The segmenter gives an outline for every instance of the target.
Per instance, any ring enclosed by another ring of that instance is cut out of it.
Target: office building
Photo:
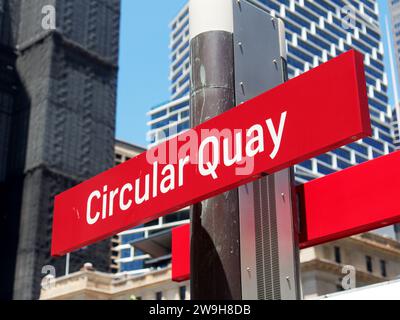
[[[1,298],[34,299],[39,297],[41,280],[52,267],[58,276],[65,273],[65,257],[57,259],[50,257],[50,252],[54,196],[71,187],[111,167],[114,159],[114,140],[117,73],[118,69],[120,0],[100,1],[58,0],[2,0],[0,4],[1,79],[0,118],[0,154],[0,208],[1,212],[0,235],[2,243],[7,244],[2,258],[0,291]],[[104,241],[71,253],[70,272],[78,271],[85,261],[92,262],[100,270],[108,270],[110,241]],[[41,10],[50,4],[55,10],[56,28],[44,28],[42,22],[45,17]]]
[[[388,3],[390,15],[390,23],[388,17],[385,17],[385,26],[387,39],[388,53],[390,72],[392,82],[394,105],[393,104],[394,114],[393,120],[394,136],[394,144],[397,150],[400,146],[399,120],[400,116],[400,110],[398,88],[398,83],[400,67],[400,1],[396,0],[388,0]]]
[[[396,62],[397,74],[398,75],[400,75],[400,0],[388,0],[389,7],[389,11],[391,16],[391,32],[393,37],[394,47],[394,54]]]
[[[17,152],[18,148],[15,146],[15,142],[23,143],[25,137],[17,127],[18,121],[23,123],[27,117],[26,112],[21,111],[17,113],[16,107],[19,90],[19,79],[16,70],[16,66],[17,54],[14,49],[14,45],[15,32],[12,26],[12,16],[13,12],[9,2],[1,0],[0,5],[0,239],[3,244],[3,253],[2,262],[0,268],[0,299],[8,299],[12,298],[13,292],[13,280],[15,269],[15,264],[18,241],[18,235],[19,219],[18,214],[13,214],[15,205],[18,205],[19,199],[15,198],[8,198],[15,192],[20,193],[22,180],[21,173],[21,165],[23,154]],[[13,171],[11,165],[15,168]],[[11,142],[13,138],[14,143]]]
[[[189,25],[189,9],[186,4],[172,21],[170,25],[170,48],[171,52],[170,57],[171,61],[170,68],[170,79],[171,83],[170,87],[171,101],[153,107],[148,114],[150,120],[148,124],[150,128],[148,134],[149,147],[154,146],[164,141],[174,135],[190,128],[189,91],[190,93],[190,68]]]
[[[148,123],[150,130],[148,134],[149,148],[155,146],[161,142],[177,134],[190,128],[190,119],[189,96],[186,95],[169,102],[152,108],[148,113],[150,120]]]

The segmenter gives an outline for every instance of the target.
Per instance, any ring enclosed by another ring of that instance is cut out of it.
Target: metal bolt
[[[290,277],[288,276],[287,275],[286,280],[288,284],[289,288],[291,288],[291,286]]]
[[[283,201],[285,201],[285,195],[286,194],[282,193],[281,194]]]
[[[272,18],[271,19],[274,29],[276,28],[275,24],[275,20],[276,19]]]
[[[238,45],[242,53],[243,53],[243,46],[242,42],[238,42]]]
[[[239,0],[237,0],[237,4],[238,4],[240,11],[241,9],[241,1]]]
[[[243,95],[245,95],[244,84],[243,82],[240,82],[241,90],[242,88]]]

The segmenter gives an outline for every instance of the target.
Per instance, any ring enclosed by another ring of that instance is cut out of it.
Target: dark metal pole
[[[232,0],[190,0],[191,56],[191,95],[190,99],[191,111],[191,125],[195,126],[230,109],[235,106],[234,59],[232,19]],[[193,300],[208,299],[241,299],[240,241],[238,190],[236,189],[192,206],[191,214],[191,295]]]

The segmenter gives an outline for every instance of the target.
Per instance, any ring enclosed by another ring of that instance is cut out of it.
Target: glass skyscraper
[[[388,34],[388,43],[390,52],[389,56],[393,82],[394,92],[394,106],[397,111],[394,118],[394,131],[395,129],[394,140],[395,138],[394,144],[398,150],[400,147],[400,134],[399,129],[400,125],[398,121],[400,120],[398,114],[400,113],[400,109],[398,93],[398,87],[397,82],[399,78],[400,74],[400,0],[388,0],[389,7],[391,18],[391,28],[389,32],[389,22],[386,26]],[[393,55],[391,42],[393,41],[394,47],[394,53]]]
[[[342,53],[354,48],[365,55],[365,67],[373,135],[349,145],[306,161],[295,167],[296,181],[302,183],[372,159],[394,151],[392,122],[394,116],[387,98],[388,80],[384,70],[383,47],[378,18],[379,13],[377,0],[258,0],[275,16],[282,18],[285,22],[288,57],[287,57],[289,78],[295,77]],[[190,78],[189,43],[189,8],[187,4],[172,21],[170,42],[171,54],[170,79],[171,101],[152,108],[148,114],[150,118],[149,124],[150,128],[148,135],[150,147],[162,142],[173,135],[189,128],[189,100]],[[159,231],[168,226],[158,224]],[[326,111],[327,119],[330,111]]]
[[[392,27],[393,41],[394,39],[395,54],[396,60],[398,73],[400,76],[400,0],[388,0],[391,17]]]

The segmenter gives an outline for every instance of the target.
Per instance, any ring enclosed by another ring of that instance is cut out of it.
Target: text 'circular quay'
[[[400,132],[400,0],[167,0],[141,1],[115,0],[0,0],[0,237],[4,245],[0,266],[0,301],[16,311],[20,300],[42,300],[47,314],[52,315],[49,300],[115,300],[124,301],[138,319],[232,318],[255,319],[263,317],[268,308],[281,307],[276,301],[322,300],[400,300]]]

